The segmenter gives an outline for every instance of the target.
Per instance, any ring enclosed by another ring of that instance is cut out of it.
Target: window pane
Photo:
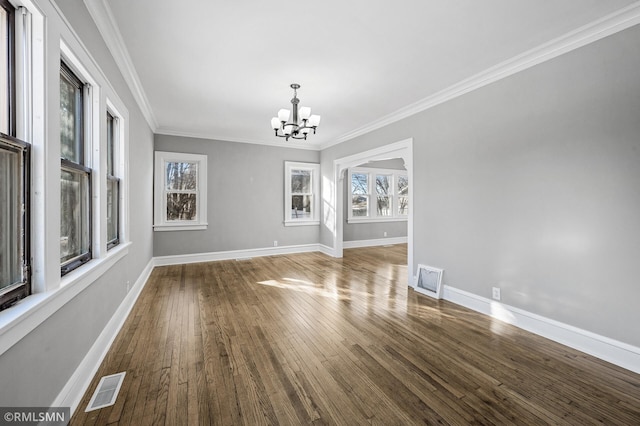
[[[351,181],[352,191],[351,191],[353,195],[360,194],[368,194],[368,174],[364,173],[353,173]]]
[[[293,195],[291,198],[291,219],[310,219],[312,216],[312,195]]]
[[[377,175],[376,178],[376,191],[378,195],[385,195],[385,196],[390,194],[390,188],[391,176],[389,175]]]
[[[107,113],[107,175],[113,176],[115,175],[114,170],[114,118],[111,114]]]
[[[2,62],[0,66],[0,132],[7,134],[9,134],[9,105],[10,101],[9,94],[9,78],[10,56],[8,39],[9,41],[9,30],[8,21],[9,17],[7,12],[4,8],[0,7],[0,54]]]
[[[167,193],[167,212],[166,221],[173,221],[180,220],[178,221],[196,220],[196,194],[174,193]],[[178,162],[173,164],[179,164]],[[187,162],[182,164],[188,164]]]
[[[168,162],[166,165],[166,190],[190,190],[195,191],[197,188],[197,163],[181,162]]]
[[[89,187],[89,177],[88,173],[72,170],[62,169],[61,174],[61,238],[60,242],[61,258],[61,264],[89,252],[90,248],[90,215],[89,204],[90,200]]]
[[[391,205],[390,201],[390,197],[386,196],[378,196],[377,199],[377,215],[380,216],[391,216],[391,210],[390,205]]]
[[[79,164],[84,165],[82,149],[82,91],[81,87],[62,71],[60,77],[60,99],[61,153],[60,157]]]
[[[119,238],[118,232],[119,228],[119,179],[109,178],[111,179],[107,179],[107,242],[109,243],[113,242]]]
[[[352,198],[352,216],[368,216],[368,196],[358,195],[353,195]]]
[[[398,196],[398,214],[401,215],[407,215],[408,213],[408,205],[409,201],[408,197],[404,196],[400,196],[399,198]]]
[[[291,192],[299,194],[307,194],[311,193],[311,170],[291,170]]]
[[[408,184],[409,184],[407,176],[398,176],[398,185],[397,183],[398,189],[398,195],[403,196],[407,196],[408,194]]]
[[[21,200],[20,189],[21,185],[20,164],[20,155],[16,152],[9,151],[2,149],[0,153],[0,269],[0,288],[4,288],[22,280],[21,265],[21,246],[20,242],[21,214]]]

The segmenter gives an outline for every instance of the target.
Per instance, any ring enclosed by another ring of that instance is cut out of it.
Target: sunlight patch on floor
[[[300,292],[332,299],[335,300],[346,300],[348,298],[339,294],[337,288],[335,288],[331,291],[324,288],[320,288],[311,282],[303,280],[290,278],[283,278],[279,280],[269,280],[257,282],[257,284]]]

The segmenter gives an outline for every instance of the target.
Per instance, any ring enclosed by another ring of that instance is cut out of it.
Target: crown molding
[[[321,145],[321,150],[328,148],[396,122],[480,88],[584,46],[631,27],[640,23],[640,0],[626,7],[567,33],[559,37],[498,64],[432,95],[400,109],[366,125],[344,134],[331,142]]]
[[[280,138],[276,140],[257,140],[237,138],[222,137],[207,133],[187,132],[180,130],[162,127],[157,129],[154,133],[162,135],[193,138],[231,142],[269,146],[285,148],[320,151],[320,145],[318,144],[309,143],[309,141],[300,141],[296,140],[288,142]]]
[[[157,131],[158,125],[152,109],[122,37],[112,13],[105,0],[83,0],[86,6],[124,78],[128,85],[140,109],[153,132]]]

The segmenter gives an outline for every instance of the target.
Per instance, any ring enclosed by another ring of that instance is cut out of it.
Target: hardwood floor
[[[301,254],[162,267],[156,268],[75,413],[71,425],[186,425],[209,424],[238,425],[369,424],[392,425],[429,424],[603,424],[640,425],[640,376],[615,366],[445,301],[436,301],[406,288],[406,245],[345,250],[345,258],[336,260],[319,253]],[[115,405],[88,413],[84,411],[100,377],[126,370],[126,377]]]

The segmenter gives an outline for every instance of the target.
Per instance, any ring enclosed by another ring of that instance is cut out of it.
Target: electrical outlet
[[[385,230],[383,233],[383,237],[387,237],[387,233]]]
[[[278,247],[278,241],[276,240],[274,240],[273,245],[274,247]]]
[[[126,284],[126,292],[128,293],[130,290],[130,281],[127,281]]]
[[[496,287],[493,287],[492,290],[492,295],[493,299],[498,300],[498,301],[501,300],[501,292],[500,288]]]

